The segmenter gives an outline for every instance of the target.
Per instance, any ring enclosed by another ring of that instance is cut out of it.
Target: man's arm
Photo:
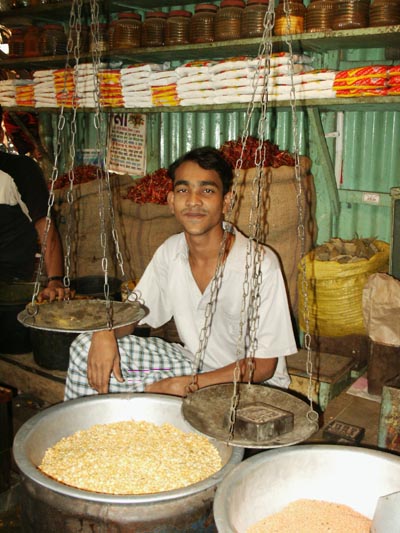
[[[113,330],[106,330],[93,333],[91,344],[88,355],[87,372],[88,381],[89,385],[100,393],[108,393],[109,389],[109,380],[112,373],[119,383],[124,381],[121,371],[120,364],[120,358],[117,339],[132,333],[135,325],[129,325]]]
[[[192,376],[181,376],[179,377],[167,378],[147,386],[144,392],[169,394],[179,396],[185,396],[192,381]],[[234,371],[236,367],[236,362],[216,370],[202,373],[196,375],[196,388],[202,388],[212,385],[226,383],[234,382]],[[262,382],[272,377],[275,371],[278,359],[276,358],[257,358],[252,360],[254,361],[254,370],[252,378],[252,382]],[[248,368],[249,359],[241,359],[239,362],[240,376],[237,381],[246,382],[249,380],[249,366]]]
[[[49,281],[47,287],[38,295],[38,301],[40,302],[45,299],[53,300],[56,299],[62,300],[64,296],[64,290],[62,277],[64,272],[63,259],[63,253],[61,241],[59,234],[54,222],[52,222],[48,231],[44,261],[48,278],[56,277],[62,279],[54,279]],[[35,222],[35,226],[39,239],[40,245],[42,246],[46,225],[46,217],[42,217]]]

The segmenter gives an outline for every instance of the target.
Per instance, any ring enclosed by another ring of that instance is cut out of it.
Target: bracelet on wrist
[[[48,282],[53,281],[62,281],[64,277],[65,276],[51,276],[47,278],[47,280]]]

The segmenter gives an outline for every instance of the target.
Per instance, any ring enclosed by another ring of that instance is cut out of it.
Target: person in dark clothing
[[[48,210],[49,194],[42,171],[38,163],[31,157],[5,151],[0,151],[0,281],[32,281],[35,273],[35,256],[41,249],[46,227],[46,218]],[[53,221],[48,231],[44,258],[45,272],[48,281],[47,286],[39,295],[39,300],[48,299],[62,298],[64,294],[63,283],[63,255],[62,246],[58,231]],[[4,141],[4,131],[0,126],[0,142]]]

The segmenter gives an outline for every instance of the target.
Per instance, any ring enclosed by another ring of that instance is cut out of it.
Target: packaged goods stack
[[[211,78],[210,67],[215,64],[215,62],[209,61],[196,61],[187,63],[176,69],[178,75],[177,88],[178,95],[181,101],[179,105],[195,105],[202,104],[207,105],[213,102],[214,94],[214,85]]]
[[[125,107],[150,107],[152,104],[151,88],[150,81],[152,72],[158,72],[163,70],[163,66],[160,64],[144,64],[146,65],[131,66],[121,69],[121,80],[122,94]]]
[[[175,70],[168,70],[164,71],[150,73],[150,81],[152,100],[152,105],[157,106],[176,106],[180,104],[180,99],[177,90],[177,86],[178,76]]]

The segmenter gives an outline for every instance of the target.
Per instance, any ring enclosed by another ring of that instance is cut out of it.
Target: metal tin
[[[111,22],[109,30],[110,49],[135,48],[140,47],[141,43],[141,17],[138,13],[132,12],[123,12],[118,14],[117,19]]]
[[[332,22],[332,28],[335,30],[360,28],[369,26],[369,12],[370,0],[336,0],[335,5],[335,11]]]
[[[214,41],[214,29],[216,14],[218,10],[218,6],[211,4],[198,4],[195,8],[195,12],[190,21],[189,39],[191,43],[205,43]]]
[[[32,57],[39,56],[41,51],[40,48],[40,27],[32,25],[27,28],[24,37],[24,57]]]
[[[350,446],[324,445],[306,445],[284,448],[260,453],[246,460],[225,477],[217,490],[214,502],[214,516],[219,533],[230,533],[247,530],[251,525],[280,510],[292,501],[305,498],[333,502],[346,505],[369,518],[373,516],[379,497],[400,490],[400,458],[388,453]]]
[[[9,40],[9,57],[24,57],[24,37],[25,29],[16,27],[12,29],[11,36]]]
[[[145,18],[142,25],[142,45],[151,47],[152,46],[160,46],[164,45],[165,39],[166,26],[167,14],[161,11],[151,11],[145,13]]]
[[[287,3],[288,13],[285,12],[285,4],[281,3],[277,6],[275,13],[275,18],[274,35],[284,35],[302,33],[304,30],[304,24],[306,9],[302,2],[297,2],[290,1]]]
[[[157,424],[170,423],[186,432],[195,431],[184,419],[181,413],[182,399],[174,397],[155,394],[136,393],[132,394],[114,394],[86,397],[52,406],[29,420],[23,425],[15,436],[13,448],[14,457],[21,474],[21,484],[23,503],[21,510],[23,531],[37,531],[74,533],[78,531],[104,531],[141,533],[148,532],[166,533],[173,530],[211,532],[216,530],[212,521],[212,504],[216,487],[235,465],[242,461],[243,450],[230,447],[224,443],[213,441],[221,456],[223,467],[213,476],[184,488],[155,494],[141,495],[111,495],[80,490],[62,484],[42,474],[37,467],[40,463],[47,448],[53,445],[63,437],[96,424],[102,424],[131,419],[148,421]]]
[[[386,0],[383,2],[380,0],[375,0],[373,4],[371,4],[369,14],[369,26],[379,26],[396,25],[400,23],[400,3],[396,0]]]
[[[78,49],[80,54],[88,52],[89,48],[89,28],[86,26],[81,26],[79,34],[79,45]],[[74,48],[78,45],[78,33],[75,28],[70,28],[68,36],[68,40],[70,37],[72,40],[72,46],[71,51],[74,52]]]
[[[192,15],[190,11],[184,10],[171,10],[168,15],[166,27],[165,44],[168,45],[189,44],[189,35],[190,19]]]
[[[305,30],[308,32],[321,32],[332,29],[332,20],[334,12],[334,0],[313,0],[308,6],[306,11],[305,20]]]
[[[215,41],[233,40],[241,38],[241,18],[245,5],[244,0],[222,0],[221,4],[216,16],[215,23]]]
[[[48,24],[43,26],[43,30],[40,37],[40,47],[41,55],[45,56],[49,56],[62,55],[66,54],[67,40],[65,32],[63,26],[60,24]]]
[[[243,11],[241,22],[241,37],[245,38],[258,37],[262,36],[264,31],[264,21],[266,13],[268,9],[269,0],[248,0],[246,6]]]
[[[95,51],[96,48],[98,52],[105,52],[109,50],[109,25],[106,23],[98,23],[98,34],[95,39],[94,33],[95,29],[93,25],[90,28],[89,51],[91,52]]]

